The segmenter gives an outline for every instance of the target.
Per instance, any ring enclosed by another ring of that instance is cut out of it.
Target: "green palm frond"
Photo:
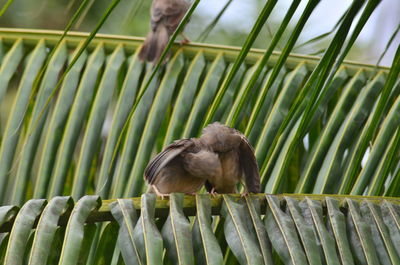
[[[300,0],[293,0],[265,50],[252,48],[274,11],[278,0],[266,0],[241,48],[195,43],[180,45],[173,43],[201,1],[195,1],[171,38],[159,61],[154,66],[140,61],[137,56],[144,38],[96,34],[121,0],[113,0],[91,33],[70,32],[70,27],[83,21],[94,1],[84,0],[69,7],[81,5],[63,31],[28,30],[0,28],[0,206],[0,213],[0,264],[305,264],[400,264],[400,201],[395,197],[400,195],[400,45],[389,68],[344,60],[381,0],[353,0],[330,32],[307,41],[305,45],[331,36],[320,57],[293,54],[320,0],[310,0],[303,6]],[[156,200],[154,194],[145,194],[143,172],[150,158],[176,139],[198,136],[205,125],[218,120],[243,132],[254,147],[261,176],[262,194],[249,196],[223,195],[212,198],[202,193],[195,197],[172,194],[169,200]],[[138,0],[128,4],[132,13],[125,23],[117,22],[126,30],[144,1]],[[206,38],[233,1],[229,0],[200,37]],[[382,54],[395,42],[396,29]],[[3,4],[0,16],[13,1]],[[388,196],[394,197],[366,197],[353,195]],[[282,52],[273,51],[282,44]]]
[[[21,208],[6,206],[0,208],[0,232],[11,232],[0,239],[0,246],[7,251],[0,252],[0,260],[7,264],[62,264],[85,264],[91,251],[95,252],[97,264],[109,264],[113,258],[112,248],[120,249],[116,256],[122,255],[125,264],[160,264],[167,260],[175,264],[223,264],[223,256],[233,254],[230,259],[241,264],[320,264],[324,261],[328,264],[398,264],[400,252],[399,245],[400,225],[400,199],[387,197],[292,195],[254,195],[244,198],[232,195],[225,195],[212,198],[208,195],[186,196],[182,194],[172,194],[169,201],[157,200],[154,194],[146,194],[139,198],[101,201],[98,196],[84,196],[74,204],[70,197],[55,197],[49,201],[38,199],[29,200]],[[98,240],[94,241],[96,225],[103,225]],[[215,226],[218,222],[223,226],[223,233],[218,236]],[[91,242],[96,243],[90,251]],[[114,217],[117,222],[109,223]]]
[[[28,104],[33,82],[48,54],[46,49],[54,47],[61,33],[48,31],[43,32],[10,30],[3,29],[4,62],[0,70],[0,78],[5,81],[0,91],[5,103],[14,105],[9,115],[2,118],[0,178],[2,190],[2,203],[21,204],[28,199],[70,194],[77,200],[85,194],[101,194],[102,198],[140,195],[144,188],[142,173],[151,156],[176,138],[197,136],[207,118],[206,113],[213,113],[211,120],[227,121],[232,113],[238,113],[234,124],[241,131],[249,130],[248,135],[254,147],[262,175],[263,190],[272,193],[290,192],[343,193],[378,195],[387,193],[390,187],[393,197],[399,194],[387,183],[398,183],[396,172],[397,163],[390,162],[398,158],[398,144],[390,150],[390,136],[394,137],[400,122],[398,118],[399,108],[398,53],[391,68],[381,68],[344,61],[326,86],[325,96],[312,106],[314,113],[305,118],[306,105],[311,98],[312,87],[309,83],[312,73],[322,65],[317,57],[294,55],[287,56],[278,75],[276,68],[284,53],[271,53],[266,64],[264,50],[249,50],[244,64],[239,68],[225,93],[218,98],[218,86],[226,83],[239,52],[237,48],[196,44],[174,48],[175,54],[163,71],[157,74],[149,85],[147,80],[153,73],[153,68],[138,61],[136,53],[143,39],[100,35],[95,38],[65,78],[56,97],[40,119],[38,114],[66,64],[81,48],[86,39],[85,34],[71,33],[53,54],[32,106]],[[371,142],[370,155],[365,166],[360,167],[355,157],[358,146]],[[130,119],[119,149],[115,149],[123,126],[135,101],[135,95],[142,92],[143,97]],[[299,121],[302,116],[307,125],[299,135]],[[33,121],[39,121],[37,129],[30,135]],[[8,85],[12,76],[19,75],[21,79]],[[255,126],[249,127],[250,117],[256,117]],[[243,96],[247,92],[247,100],[236,104]],[[107,130],[107,139],[102,135],[101,130]],[[375,104],[377,97],[384,103]],[[286,152],[291,145],[291,156]],[[348,164],[350,158],[357,162]]]

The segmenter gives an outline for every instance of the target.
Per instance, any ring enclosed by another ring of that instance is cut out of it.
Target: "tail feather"
[[[169,38],[168,32],[166,28],[161,26],[158,26],[154,32],[152,31],[149,33],[147,37],[139,54],[140,61],[141,60],[145,60],[151,62],[155,61],[156,63],[160,57],[168,42]]]

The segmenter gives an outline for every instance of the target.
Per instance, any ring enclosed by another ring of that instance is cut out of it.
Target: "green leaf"
[[[329,147],[325,156],[326,158],[321,165],[313,192],[318,193],[335,192],[334,181],[342,174],[340,162],[342,161],[345,150],[352,142],[355,133],[359,131],[369,112],[373,109],[374,103],[374,98],[377,97],[383,83],[383,76],[379,76],[368,84],[369,85],[360,92],[362,83],[366,80],[363,77],[360,84],[353,83],[355,84],[348,89],[356,89],[348,95],[353,97],[355,93],[360,93],[353,105],[346,118],[346,109],[340,109],[332,114],[332,122],[336,122],[337,117],[345,118],[340,124],[339,122],[340,127]],[[347,110],[349,106],[347,101]]]
[[[376,249],[372,241],[371,234],[370,230],[368,226],[361,215],[359,205],[354,201],[350,199],[346,199],[349,210],[347,218],[347,222],[348,228],[350,232],[350,240],[352,249],[355,254],[356,262],[363,264],[380,264],[377,254]]]
[[[273,38],[268,48],[259,62],[255,70],[252,78],[245,89],[243,96],[238,99],[237,107],[233,109],[234,111],[228,120],[228,124],[233,125],[235,124],[241,108],[244,103],[245,103],[250,90],[252,89],[260,74],[263,68],[269,59],[272,53],[282,36],[288,24],[299,5],[300,1],[296,0],[292,2],[292,3],[283,20]],[[278,76],[281,71],[280,66],[277,66],[273,71],[269,77],[268,82],[263,88],[260,95],[257,99],[255,110],[256,114],[252,115],[249,120],[256,119],[259,114],[262,108],[260,104],[264,101],[267,94],[269,90],[271,90],[275,80],[274,79]],[[246,135],[250,135],[247,132]]]
[[[395,84],[400,72],[400,46],[395,55],[392,66],[390,71],[386,82],[382,90],[382,93],[377,104],[376,110],[370,118],[371,120],[368,124],[365,131],[359,138],[357,145],[357,147],[348,159],[349,163],[345,170],[343,175],[344,179],[355,179],[361,161],[365,151],[380,122],[380,120],[384,112],[386,106],[392,89]],[[353,195],[360,192],[357,190],[353,190]]]
[[[341,263],[344,265],[354,265],[354,260],[352,255],[350,246],[349,241],[347,236],[346,223],[346,219],[345,215],[341,211],[339,207],[339,201],[330,197],[326,197],[326,204],[328,212],[328,222],[335,240]]]
[[[46,49],[44,41],[40,41],[30,55],[20,85],[19,85],[17,94],[10,113],[11,116],[8,119],[2,143],[0,149],[0,201],[4,203],[6,201],[6,190],[8,181],[12,167],[14,155],[16,151],[16,148],[22,128],[22,124],[28,107],[29,98],[34,80],[40,69],[46,57]]]
[[[397,98],[396,102],[394,103],[382,124],[382,128],[379,132],[375,140],[370,152],[367,162],[365,166],[360,173],[354,185],[352,190],[352,194],[360,194],[362,189],[363,191],[371,178],[371,182],[372,186],[368,191],[368,195],[374,195],[379,193],[379,188],[374,184],[378,181],[382,182],[379,175],[375,175],[375,179],[372,179],[375,170],[380,160],[384,158],[383,155],[386,148],[390,142],[392,137],[398,129],[400,124],[400,98]]]
[[[275,81],[277,77],[295,44],[306,23],[310,16],[313,11],[318,4],[320,0],[310,0],[304,10],[290,37],[274,67],[268,82],[267,88],[269,89]],[[245,135],[249,135],[249,133],[254,125],[256,119],[261,108],[261,105],[266,94],[268,90],[265,88],[264,93],[260,96],[260,100],[258,100],[254,109],[251,115],[245,131]],[[295,4],[293,3],[292,7],[291,12],[295,12]],[[290,20],[291,15],[285,18],[286,23],[287,23],[286,19]],[[281,29],[284,30],[284,28]]]
[[[151,194],[147,193],[142,195],[141,202],[141,215],[138,221],[134,231],[134,237],[135,243],[138,247],[140,256],[145,259],[145,264],[154,265],[162,264],[163,254],[163,239],[155,223],[155,216],[156,198],[155,194]]]
[[[44,197],[46,193],[47,187],[51,177],[52,170],[53,168],[58,147],[62,138],[64,128],[75,96],[80,79],[81,72],[87,59],[87,53],[85,52],[80,57],[80,58],[71,70],[67,75],[62,86],[61,86],[58,98],[53,111],[51,115],[49,115],[49,124],[47,129],[44,133],[43,139],[44,144],[42,153],[40,156],[40,160],[38,172],[36,178],[33,197],[36,198]],[[80,46],[73,52],[76,53]]]
[[[196,55],[192,60],[182,84],[177,98],[175,102],[175,106],[173,111],[171,115],[171,120],[168,127],[164,141],[164,147],[180,137],[185,126],[185,122],[189,116],[192,105],[194,101],[198,86],[201,82],[200,78],[204,70],[205,66],[205,61],[204,56],[202,50],[196,54]]]
[[[7,0],[7,1],[3,6],[0,11],[0,17],[3,15],[8,8],[14,1],[15,0]]]
[[[286,77],[287,71],[285,68],[282,68],[277,78],[281,82],[275,82],[272,86],[268,91],[257,118],[253,127],[248,137],[249,141],[254,147],[260,136],[266,122],[271,112],[277,98],[279,94],[278,92],[285,83],[287,76]],[[268,80],[271,76],[272,70],[269,70],[260,88],[261,91],[267,88]]]
[[[24,253],[26,249],[31,230],[37,217],[39,216],[43,209],[45,205],[46,201],[43,199],[33,199],[24,204],[24,205],[19,212],[14,222],[12,230],[9,238],[5,260],[5,264],[15,265],[19,264],[23,264],[23,259],[24,257],[22,253]]]
[[[304,252],[297,233],[296,228],[293,221],[289,216],[280,209],[279,204],[280,203],[278,198],[271,195],[266,195],[268,206],[266,213],[265,220],[265,225],[273,247],[274,249],[279,255],[284,264],[294,264],[298,265],[303,264],[308,264],[306,256]]]
[[[308,71],[304,63],[301,63],[290,73],[285,82],[285,84],[281,90],[265,123],[257,143],[255,147],[255,154],[259,165],[261,165],[265,158],[267,151],[271,146],[272,142],[290,107],[306,75]]]
[[[169,259],[173,264],[181,265],[188,264],[194,264],[194,257],[191,233],[190,229],[190,225],[189,221],[183,212],[183,200],[184,198],[182,193],[172,193],[170,196],[170,210],[168,218],[164,224],[161,232],[163,237]]]
[[[272,251],[271,244],[268,237],[265,227],[261,219],[261,210],[259,198],[252,197],[247,195],[245,198],[247,206],[255,232],[259,245],[263,259],[265,265],[274,264],[272,260]]]
[[[196,209],[197,213],[192,232],[193,246],[196,251],[195,257],[198,265],[220,265],[224,264],[221,249],[218,241],[213,232],[212,226],[211,209],[211,201],[208,195],[202,194],[196,194]]]
[[[47,112],[39,119],[39,113],[45,103],[46,99],[57,82],[58,77],[65,64],[67,57],[67,51],[66,44],[64,41],[54,53],[49,62],[48,67],[43,76],[34,104],[28,129],[31,133],[24,140],[22,151],[18,154],[20,162],[17,171],[16,178],[12,195],[12,204],[21,205],[25,200],[25,196],[27,188],[27,183],[30,176],[35,155],[35,150],[38,148],[39,142],[47,116]],[[35,120],[38,120],[39,125],[33,131],[32,127]]]
[[[5,223],[6,223],[14,219],[18,212],[18,207],[14,206],[1,206],[0,209],[0,227]]]
[[[149,160],[154,143],[162,123],[165,117],[166,110],[171,101],[173,93],[175,87],[184,65],[183,57],[182,53],[178,52],[171,61],[168,66],[167,72],[165,77],[162,81],[155,96],[153,104],[148,114],[146,125],[145,125],[135,159],[135,162],[131,171],[131,174],[125,190],[125,197],[136,196],[141,193],[143,182],[143,174],[145,167]]]
[[[118,226],[113,222],[107,224],[102,233],[100,237],[100,239],[96,249],[95,256],[93,264],[100,265],[104,265],[111,264],[112,256],[113,258],[113,253],[111,250],[115,248],[117,239],[115,236],[118,232]]]
[[[126,137],[121,151],[120,160],[116,167],[115,174],[114,184],[111,197],[121,197],[123,196],[130,173],[137,154],[137,150],[141,140],[142,135],[147,119],[146,119],[150,110],[156,92],[159,85],[157,79],[153,79],[152,83],[147,89],[143,97],[143,99],[138,105],[133,115],[130,119]],[[145,74],[144,80],[147,80],[151,74],[151,69]],[[145,86],[144,81],[139,91],[141,91]]]
[[[124,51],[122,45],[119,45],[110,56],[108,59],[107,65],[102,76],[102,79],[97,90],[91,110],[83,139],[73,183],[72,193],[72,197],[76,200],[83,196],[86,192],[88,177],[90,173],[90,169],[95,152],[99,142],[104,121],[106,117],[108,106],[109,105],[117,85],[117,80],[120,68],[125,59]]]
[[[95,230],[95,224],[85,228],[85,223],[87,219],[90,214],[98,209],[101,205],[101,201],[99,196],[83,196],[77,203],[72,211],[67,224],[64,241],[59,263],[61,265],[79,264],[77,263],[86,259],[90,248],[89,241],[93,235]]]
[[[224,218],[224,232],[226,240],[230,248],[236,257],[240,264],[264,264],[263,256],[260,249],[254,229],[251,222],[252,219],[249,215],[249,213],[246,209],[246,203],[242,200],[236,201],[228,195],[223,195],[223,203],[222,205],[221,214]]]
[[[110,205],[112,214],[117,221],[120,227],[118,233],[118,244],[122,255],[126,264],[145,264],[144,257],[140,257],[139,253],[139,249],[135,242],[133,232],[137,221],[136,210],[133,205],[132,200],[128,199],[118,199],[117,201]]]
[[[390,238],[393,243],[394,248],[395,247],[397,254],[399,254],[400,252],[400,220],[399,207],[395,205],[394,205],[387,201],[383,201],[381,205],[381,211],[383,220],[389,232]],[[397,212],[396,210],[397,207]]]
[[[204,79],[192,106],[189,116],[187,119],[186,125],[182,135],[184,139],[198,135],[202,128],[202,121],[204,118],[204,114],[207,110],[212,101],[219,86],[223,79],[223,77],[226,67],[225,61],[222,53],[219,53],[215,58],[208,70],[208,72]]]
[[[308,262],[310,264],[321,264],[321,255],[319,246],[321,245],[320,241],[317,236],[312,220],[310,220],[311,215],[310,211],[307,206],[307,203],[303,201],[301,202],[289,197],[285,197],[287,205],[287,211],[291,216],[297,229],[301,242],[304,248],[305,255],[307,256]]]
[[[366,219],[371,229],[372,234],[372,238],[374,242],[377,249],[379,260],[381,264],[396,264],[400,263],[400,258],[390,237],[389,232],[383,220],[381,212],[380,207],[368,201],[364,201],[361,205],[361,211]]]
[[[226,78],[219,89],[215,99],[209,110],[205,119],[202,127],[204,127],[211,122],[212,117],[214,116],[215,112],[223,97],[223,96],[233,80],[241,65],[244,61],[246,56],[257,37],[262,28],[272,11],[274,7],[278,0],[268,0],[261,11],[252,29],[243,45],[241,50],[235,61],[235,62],[232,68],[229,72]],[[263,65],[261,65],[261,68],[259,68],[258,74],[261,72]],[[255,78],[256,80],[258,76],[256,74]]]
[[[385,75],[382,73],[378,75],[362,90],[365,80],[365,76],[363,72],[358,72],[346,86],[327,123],[316,143],[311,151],[311,156],[307,162],[300,181],[297,187],[296,191],[300,193],[309,191],[310,184],[318,173],[325,166],[330,162],[336,161],[327,155],[335,155],[332,150],[338,150],[338,145],[347,146],[342,141],[351,141],[350,136],[360,127],[370,111],[374,103],[373,100],[378,94],[383,85]],[[346,128],[339,128],[345,123]],[[336,156],[341,157],[342,152]],[[328,178],[328,174],[325,174],[325,178]],[[334,145],[336,148],[329,148]]]
[[[306,107],[303,113],[299,118],[299,125],[296,129],[296,132],[291,131],[292,138],[285,147],[286,155],[281,157],[281,164],[279,168],[275,166],[274,171],[274,179],[276,179],[275,183],[270,188],[273,192],[277,191],[279,187],[285,179],[286,172],[294,153],[305,134],[313,119],[314,115],[318,109],[318,103],[317,107],[313,107],[315,101],[323,101],[326,95],[329,95],[329,85],[331,80],[336,72],[337,68],[332,68],[339,53],[341,47],[345,41],[347,33],[356,15],[362,6],[362,1],[355,1],[352,5],[339,28],[339,29],[332,42],[324,55],[304,86],[302,92],[306,92],[309,88],[313,88],[311,91],[309,101],[305,103]],[[291,115],[287,115],[286,119],[280,128],[284,128]],[[289,111],[289,114],[293,113],[294,116],[296,112]],[[299,101],[294,106],[301,104]],[[301,99],[302,97],[297,98]]]
[[[75,146],[82,128],[93,97],[99,72],[104,62],[105,56],[103,46],[103,44],[99,44],[90,56],[88,61],[75,97],[75,100],[71,108],[67,123],[64,130],[64,134],[59,147],[54,165],[53,174],[52,179],[51,177],[49,188],[44,188],[45,183],[39,186],[37,190],[35,190],[35,196],[40,197],[44,196],[46,193],[48,198],[62,194]]]
[[[325,260],[327,264],[333,264],[338,265],[340,264],[338,256],[336,252],[336,246],[335,241],[328,231],[324,224],[323,215],[323,211],[321,203],[310,199],[306,198],[307,205],[314,224],[314,227],[317,234],[324,253]]]
[[[68,196],[63,197],[54,197],[46,206],[41,214],[39,221],[36,228],[35,235],[29,259],[29,265],[46,264],[51,252],[54,252],[58,250],[53,248],[55,245],[53,241],[56,235],[57,231],[58,223],[60,219],[60,216],[71,210],[73,207],[73,200]]]
[[[110,131],[108,135],[103,157],[100,168],[100,171],[96,188],[96,194],[99,194],[102,198],[106,198],[108,195],[111,183],[111,177],[108,172],[111,165],[111,161],[114,149],[120,132],[127,118],[129,111],[133,104],[135,96],[140,85],[139,80],[143,68],[143,64],[137,57],[139,48],[133,56],[130,59],[129,67],[126,74],[126,77],[122,86],[117,105],[115,111]]]
[[[0,102],[2,102],[5,94],[7,92],[7,88],[10,81],[18,66],[23,58],[24,52],[24,48],[22,39],[18,39],[18,40],[14,42],[13,46],[11,48],[4,57],[1,62],[0,75]]]

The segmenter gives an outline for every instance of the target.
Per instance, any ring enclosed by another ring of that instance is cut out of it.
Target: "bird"
[[[245,191],[241,194],[245,196],[249,193],[260,193],[260,178],[259,171],[253,148],[245,136],[237,130],[229,127],[218,122],[214,122],[203,129],[201,137],[202,144],[206,146],[213,152],[218,155],[222,171],[221,175],[214,176],[206,180],[205,185],[207,191],[214,195],[220,193],[237,193],[237,185],[239,182],[243,184]]]
[[[168,42],[170,37],[176,29],[189,8],[190,4],[185,0],[154,0],[151,9],[151,28],[139,53],[139,59],[143,61],[157,62]],[[188,39],[183,33],[184,39],[181,43],[186,43],[190,41]]]
[[[253,149],[243,134],[236,130],[218,122],[214,122],[203,129],[202,134],[200,138],[179,139],[168,146],[151,160],[147,166],[144,173],[144,179],[148,182],[149,187],[147,192],[154,193],[163,198],[174,192],[179,192],[189,194],[196,194],[204,185],[208,192],[214,196],[220,193],[237,193],[237,184],[244,181],[245,191],[243,195],[260,192],[260,179],[259,172]]]

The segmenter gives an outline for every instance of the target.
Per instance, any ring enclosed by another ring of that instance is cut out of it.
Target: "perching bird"
[[[190,5],[189,3],[184,0],[154,0],[152,4],[151,11],[151,29],[139,54],[139,58],[142,60],[146,60],[150,62],[157,62],[168,42],[169,38],[174,32],[187,11]],[[184,42],[188,42],[186,36]]]
[[[211,193],[237,193],[237,184],[244,181],[245,195],[249,192],[254,193],[260,193],[260,177],[258,167],[253,149],[244,135],[238,131],[234,129],[216,122],[209,125],[203,129],[201,139],[202,143],[215,153],[218,155],[222,170],[222,174],[211,178],[207,179],[206,183],[206,189]]]
[[[154,192],[161,197],[166,196],[170,193],[177,192],[192,194],[196,192],[205,184],[208,191],[213,194],[218,193],[237,193],[237,184],[244,179],[246,192],[259,193],[260,189],[260,178],[257,164],[253,150],[244,135],[234,129],[228,127],[219,123],[213,123],[205,128],[201,137],[197,138],[185,139],[179,140],[168,146],[149,163],[145,171],[144,177],[150,185],[148,192]]]

